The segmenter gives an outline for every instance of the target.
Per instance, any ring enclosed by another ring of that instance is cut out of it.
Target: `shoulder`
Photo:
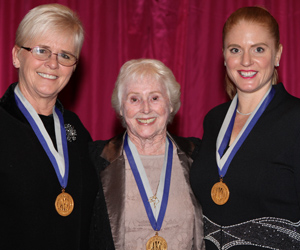
[[[274,96],[274,106],[279,105],[286,105],[296,110],[298,109],[299,111],[300,103],[300,99],[294,96],[287,92],[287,91],[282,83],[280,83],[278,84],[273,86],[276,91],[275,95]]]
[[[103,150],[103,149],[108,142],[108,140],[96,140],[98,141],[90,142],[89,145],[89,152],[90,158],[95,168],[99,171],[100,171],[105,168],[105,166],[109,165],[109,162],[108,162],[100,156]]]
[[[88,131],[82,123],[78,116],[73,112],[68,110],[64,110],[63,113],[65,127],[67,134],[70,133],[76,133],[77,139],[80,140],[88,141],[92,141],[92,139],[89,132]]]
[[[98,140],[90,144],[90,147],[97,151],[102,157],[110,161],[111,163],[112,159],[111,154],[119,153],[122,148],[124,134],[120,134],[108,140]]]
[[[96,140],[98,141],[90,142],[89,144],[89,148],[90,156],[91,154],[92,158],[94,158],[98,156],[100,157],[101,154],[105,146],[110,140]]]
[[[171,136],[172,140],[176,143],[177,147],[193,159],[193,157],[199,150],[201,145],[201,141],[199,138],[193,137],[183,137],[172,135]]]
[[[107,165],[116,159],[121,153],[123,142],[123,134],[120,134],[108,140],[99,140],[92,142],[89,144],[89,148],[90,156],[95,165],[102,165],[102,163],[106,165]]]
[[[273,86],[276,92],[272,100],[266,109],[262,117],[267,120],[271,120],[277,124],[277,126],[284,126],[295,127],[295,129],[300,126],[300,99],[288,93],[281,82],[278,84]]]
[[[210,131],[213,130],[218,130],[221,126],[225,118],[227,112],[231,103],[231,101],[224,103],[217,106],[211,109],[206,115],[204,119],[203,126],[204,132],[208,130]]]
[[[205,119],[211,119],[213,118],[225,116],[231,103],[231,101],[227,102],[226,102],[217,106],[213,108],[206,114]]]
[[[77,114],[76,114],[73,112],[69,110],[64,109],[63,112],[64,120],[67,121],[73,121],[81,125],[82,126],[83,126],[80,119]]]

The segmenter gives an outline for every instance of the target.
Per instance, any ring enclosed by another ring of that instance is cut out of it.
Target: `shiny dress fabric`
[[[99,179],[103,188],[99,189],[98,201],[95,206],[97,210],[94,214],[94,230],[93,234],[95,243],[98,241],[98,246],[92,249],[124,249],[125,229],[125,221],[124,217],[125,213],[124,209],[125,205],[125,162],[123,154],[123,135],[120,135],[108,141],[98,141],[93,143],[90,148],[92,159],[99,173]],[[179,159],[182,163],[184,171],[187,181],[189,181],[189,169],[194,155],[197,154],[200,143],[200,140],[195,138],[189,138],[190,140],[180,137],[170,136],[170,138],[175,144],[177,146]],[[191,188],[190,191],[191,199],[195,207],[195,212],[197,224],[195,230],[194,245],[204,245],[202,240],[203,238],[202,218],[201,209],[193,194]],[[97,232],[98,228],[110,222],[112,232],[110,236],[112,235],[114,240],[114,248],[109,241],[109,248],[106,243],[104,236]],[[103,194],[105,197],[107,208],[103,206],[102,198]],[[101,248],[100,245],[104,245],[108,248]],[[109,220],[106,218],[109,213]]]
[[[224,179],[230,191],[229,201],[223,205],[216,205],[211,198],[211,189],[214,184],[219,181],[219,177],[216,159],[216,140],[230,103],[223,104],[211,110],[204,119],[204,133],[200,153],[193,163],[190,176],[192,188],[203,209],[204,219],[204,233],[207,250],[226,249],[250,250],[263,249],[299,249],[300,243],[299,225],[300,217],[300,100],[287,93],[282,84],[275,85],[276,94],[232,160]]]
[[[49,159],[31,127],[16,105],[14,97],[14,88],[17,84],[12,84],[0,101],[0,157],[1,161],[0,168],[0,233],[1,237],[0,244],[0,249],[10,249],[14,250],[25,249],[38,250],[42,249],[51,250],[64,250],[68,249],[81,250],[89,249],[88,243],[90,224],[93,206],[98,187],[96,173],[90,161],[88,151],[88,142],[92,140],[89,134],[75,114],[64,109],[58,101],[57,105],[63,114],[65,124],[70,124],[76,129],[77,135],[75,141],[68,142],[69,162],[70,162],[68,184],[65,191],[74,198],[74,210],[69,216],[63,217],[58,214],[54,205],[57,195],[61,193],[61,187],[53,167]],[[52,114],[51,116],[40,116],[55,145],[54,126]]]

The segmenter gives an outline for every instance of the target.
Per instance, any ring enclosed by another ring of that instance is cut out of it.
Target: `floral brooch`
[[[67,139],[70,142],[72,142],[76,140],[77,133],[75,127],[70,124],[65,124],[64,126],[65,128]]]

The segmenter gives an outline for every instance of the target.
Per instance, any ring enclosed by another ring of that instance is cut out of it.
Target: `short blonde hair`
[[[169,116],[168,123],[172,122],[175,115],[179,109],[181,104],[180,97],[181,94],[180,89],[180,84],[176,81],[175,77],[170,69],[166,66],[161,61],[153,59],[139,59],[137,60],[132,60],[128,61],[121,67],[113,92],[111,100],[112,106],[118,115],[120,114],[122,100],[123,88],[126,83],[130,81],[136,81],[147,78],[154,79],[164,85],[166,89],[169,98],[170,104],[173,110]]]
[[[25,16],[20,23],[16,33],[15,44],[20,47],[25,45],[25,43],[37,37],[45,34],[50,31],[67,32],[74,34],[74,41],[76,48],[76,55],[79,56],[83,44],[84,38],[84,31],[83,26],[81,22],[76,13],[67,7],[63,5],[57,4],[44,4],[36,7],[30,10]]]

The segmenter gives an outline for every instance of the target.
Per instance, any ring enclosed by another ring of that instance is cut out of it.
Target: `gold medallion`
[[[215,183],[211,190],[211,196],[213,201],[218,205],[223,205],[228,201],[229,197],[230,194],[229,189],[225,183],[223,183],[223,179],[221,177],[220,182]]]
[[[65,190],[63,189],[61,194],[58,195],[55,202],[55,207],[57,212],[62,216],[68,216],[73,211],[74,207],[74,202],[72,196],[65,192]]]
[[[155,236],[151,237],[148,241],[146,245],[146,250],[167,250],[167,244],[166,240],[162,237],[158,236],[158,232],[156,232]]]

